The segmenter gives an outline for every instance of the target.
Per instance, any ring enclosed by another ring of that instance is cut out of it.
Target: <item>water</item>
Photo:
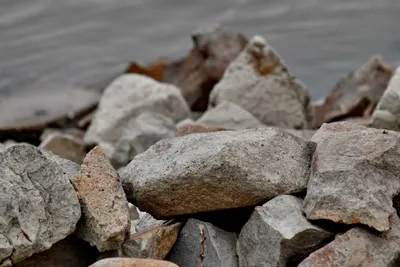
[[[255,34],[261,34],[274,46],[294,74],[300,78],[308,87],[313,100],[326,96],[339,78],[368,59],[371,55],[379,53],[394,67],[400,64],[400,0],[204,0],[200,1],[172,0],[0,0],[0,90],[19,88],[24,85],[40,81],[52,81],[97,88],[122,71],[131,60],[147,63],[160,57],[175,59],[184,55],[191,46],[190,33],[197,29],[217,22],[234,30],[242,32],[249,37]]]

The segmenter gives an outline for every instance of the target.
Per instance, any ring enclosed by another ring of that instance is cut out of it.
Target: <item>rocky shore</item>
[[[0,99],[1,105],[21,104],[21,114],[0,114],[0,266],[115,267],[191,267],[195,266],[216,267],[297,266],[301,267],[354,266],[396,267],[400,265],[400,122],[400,68],[394,70],[379,56],[372,56],[367,62],[338,81],[324,101],[311,102],[306,86],[292,74],[276,50],[261,36],[246,37],[218,26],[202,30],[192,35],[193,49],[179,61],[160,60],[149,66],[142,66],[134,62],[101,93],[90,92],[82,88],[68,88],[61,97],[68,97],[72,104],[56,107],[55,102],[43,107],[37,104],[22,105],[32,100],[19,98],[13,103]],[[40,101],[54,102],[60,95],[52,94],[51,85],[47,85],[49,95]]]

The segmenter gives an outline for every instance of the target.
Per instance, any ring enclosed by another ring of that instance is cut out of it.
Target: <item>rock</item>
[[[40,145],[39,147],[45,150],[50,151],[62,158],[70,160],[78,164],[82,163],[86,153],[84,145],[82,141],[70,135],[62,134],[52,134],[45,139]]]
[[[317,128],[325,122],[331,122],[341,120],[350,117],[366,117],[370,116],[385,90],[392,75],[392,68],[379,56],[373,56],[358,69],[353,71],[346,76],[339,80],[329,96],[320,104],[313,105],[314,115],[313,128]]]
[[[271,200],[262,206],[256,208],[250,219],[243,228],[239,236],[237,250],[240,266],[276,266],[284,267],[299,262],[312,252],[324,245],[328,238],[333,237],[330,233],[308,222],[302,213],[302,199],[292,196],[286,195],[282,195]]]
[[[77,229],[78,236],[92,245],[97,247],[100,252],[107,250],[115,250],[120,248],[124,240],[126,234],[130,228],[130,217],[128,205],[121,183],[117,173],[108,161],[100,147],[94,147],[87,155],[84,160],[79,174],[71,181],[78,195],[82,207],[83,217]]]
[[[210,106],[214,107],[224,101],[231,101],[242,107],[251,113],[264,124],[287,128],[293,128],[300,129],[307,128],[308,124],[308,113],[309,95],[303,84],[288,72],[287,68],[272,47],[260,36],[255,36],[250,40],[248,45],[240,54],[229,66],[225,72],[220,82],[216,84],[210,95]]]
[[[43,142],[45,139],[54,134],[67,135],[72,136],[82,141],[85,133],[83,130],[75,128],[65,128],[61,129],[51,128],[47,128],[45,129],[44,129],[40,137],[40,141]]]
[[[85,242],[80,240],[73,235],[69,235],[66,239],[60,241],[51,247],[50,249],[34,255],[31,257],[17,264],[16,267],[35,267],[39,266],[60,267],[86,267],[93,263],[97,252],[96,249],[92,248],[89,244]]]
[[[324,219],[347,224],[365,224],[379,231],[387,231],[389,227],[389,216],[396,212],[393,207],[392,198],[400,192],[400,167],[398,163],[400,159],[400,135],[396,132],[374,129],[346,122],[337,122],[339,123],[324,124],[311,139],[316,143],[316,149],[312,161],[311,174],[304,203],[304,210],[308,219],[314,220],[319,219]]]
[[[312,267],[339,266],[343,267],[364,266],[389,267],[399,266],[400,252],[400,221],[397,215],[392,215],[390,219],[391,223],[391,229],[384,234],[378,235],[376,233],[364,228],[354,228],[341,235],[324,247],[310,254],[311,255],[298,265],[300,267]]]
[[[95,107],[100,99],[99,93],[92,90],[77,87],[73,87],[62,84],[50,83],[37,83],[24,88],[12,90],[10,94],[0,93],[0,142],[9,139],[13,139],[18,142],[27,142],[39,145],[41,132],[50,125],[63,128],[73,125],[75,120],[77,120]]]
[[[269,128],[193,134],[182,137],[162,140],[143,153],[138,155],[124,168],[120,172],[128,198],[131,202],[136,204],[140,210],[148,212],[158,219],[178,215],[191,214],[249,206],[260,203],[281,194],[289,194],[301,191],[305,189],[309,178],[310,150],[306,142],[281,130]]]
[[[305,130],[287,129],[281,129],[289,133],[306,141],[311,141],[312,138],[316,132],[315,130]]]
[[[182,227],[182,223],[176,223],[169,225],[162,225],[151,227],[135,233],[131,233],[130,237],[123,243],[120,253],[122,257],[139,258],[144,258],[157,259],[161,260],[165,259],[168,254],[172,248],[176,241],[179,233]]]
[[[205,126],[197,124],[193,123],[195,124],[186,124],[180,127],[175,134],[175,136],[182,136],[194,133],[205,133],[212,132],[223,131],[230,130],[221,127],[207,126]]]
[[[232,32],[222,28],[218,24],[209,28],[201,29],[192,35],[194,47],[182,62],[177,77],[171,82],[181,89],[185,98],[193,110],[206,110],[208,103],[209,94],[215,84],[220,80],[229,64],[237,57],[241,50],[245,47],[247,40],[243,35]]]
[[[210,109],[203,114],[203,116],[198,119],[196,123],[205,125],[210,126],[214,126],[237,130],[266,127],[250,113],[234,103],[226,101],[219,103],[215,108]]]
[[[135,220],[140,218],[139,215],[137,208],[137,207],[130,203],[128,203],[130,218],[130,220]]]
[[[4,151],[6,149],[5,144],[4,146],[1,142],[0,145],[0,153]]]
[[[107,258],[109,259],[104,259],[97,262],[89,266],[90,267],[180,267],[170,262],[158,260],[148,259],[123,258]]]
[[[193,219],[189,219],[180,233],[178,239],[169,256],[168,260],[175,263],[181,267],[201,266],[218,267],[232,267],[239,266],[235,249],[236,245],[236,235],[218,228],[211,224]]]
[[[187,119],[182,120],[176,124],[176,128],[178,129],[183,126],[187,124],[195,124],[195,121],[194,120],[190,118],[185,118]]]
[[[12,267],[12,261],[9,259],[4,260],[6,261],[0,262],[0,267]]]
[[[63,239],[74,231],[81,214],[78,199],[65,171],[53,159],[54,155],[44,152],[37,148],[29,145],[14,145],[0,154],[0,176],[2,181],[0,185],[0,237],[0,262],[5,262],[8,258],[15,264],[37,253],[47,250],[54,244]]]
[[[390,82],[387,88],[379,102],[373,114],[372,126],[378,128],[382,128],[391,130],[400,131],[400,67],[398,67],[390,81]]]
[[[147,67],[148,66],[143,66],[135,62],[132,62],[125,71],[125,73],[133,73],[143,75],[150,77],[159,82],[163,82],[164,78],[163,79],[165,69],[168,63],[167,61],[159,61],[155,63]]]
[[[167,136],[174,135],[176,122],[189,117],[190,113],[189,109],[178,88],[172,85],[159,83],[152,79],[144,76],[133,74],[127,74],[116,79],[105,91],[100,101],[98,109],[94,116],[92,123],[88,129],[84,138],[85,144],[89,145],[98,144],[103,148],[106,155],[111,161],[116,168],[123,166],[135,155],[142,152],[150,145]]]

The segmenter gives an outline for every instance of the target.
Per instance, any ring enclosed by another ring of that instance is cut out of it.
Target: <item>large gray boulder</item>
[[[194,219],[189,219],[180,233],[178,239],[169,256],[168,260],[175,263],[181,267],[203,266],[212,267],[236,267],[238,264],[235,248],[237,240],[234,233],[227,232],[211,224]]]
[[[324,124],[313,137],[312,141],[316,143],[316,149],[312,161],[311,174],[304,203],[304,210],[308,219],[314,220],[319,219],[324,219],[347,224],[365,224],[379,231],[387,231],[389,227],[389,216],[396,212],[393,207],[392,198],[400,192],[400,164],[400,135],[396,132],[368,128],[364,126],[347,122]]]
[[[321,267],[332,266],[349,267],[360,266],[383,267],[395,267],[400,266],[400,220],[395,214],[390,217],[391,229],[382,235],[377,235],[376,233],[365,228],[354,228],[339,236],[332,242],[320,249],[314,252],[302,262],[297,267]]]
[[[47,250],[54,244],[63,239],[74,231],[81,214],[79,202],[66,171],[53,160],[54,155],[46,153],[35,147],[28,145],[15,145],[0,153],[0,257],[0,263],[10,260],[15,264],[34,254]]]
[[[373,114],[372,122],[372,126],[378,128],[382,128],[391,130],[400,131],[400,67],[398,67],[391,79],[389,84],[386,90],[380,100]]]
[[[214,108],[208,110],[195,122],[202,125],[222,127],[229,129],[238,130],[244,129],[265,127],[262,122],[257,119],[250,113],[246,110],[234,103],[228,101],[224,101],[219,104]]]
[[[173,124],[190,116],[190,110],[179,89],[173,85],[163,84],[144,76],[136,74],[126,74],[113,81],[105,90],[91,124],[85,135],[84,140],[87,145],[99,144],[103,149],[105,153],[115,166],[125,164],[127,160],[114,159],[115,151],[121,149],[122,145],[117,143],[122,139],[125,139],[123,145],[128,147],[128,151],[136,149],[135,143],[143,141],[141,135],[146,135],[149,131],[148,127],[152,127],[156,129],[150,131],[150,136],[157,132],[157,124],[163,125],[167,122],[159,123],[160,118],[156,117],[156,122],[149,122],[151,126],[146,126],[146,121],[149,120],[148,115],[144,118],[137,118],[143,113],[148,112],[152,114],[160,114],[172,120],[168,123]],[[132,133],[126,137],[126,133],[131,131],[136,128],[136,133]],[[154,136],[149,138],[153,140]],[[147,143],[142,146],[146,147]]]
[[[207,133],[197,133],[175,138],[160,141],[145,152],[137,156],[124,168],[120,172],[128,198],[138,206],[140,210],[148,212],[158,219],[176,215],[190,214],[249,206],[265,201],[281,194],[289,194],[305,190],[309,175],[309,166],[311,158],[311,153],[308,144],[302,140],[281,130],[269,128],[235,131],[226,131]]]
[[[230,101],[235,103],[242,107],[251,113],[263,123],[267,125],[273,125],[286,128],[306,128],[308,125],[308,112],[309,96],[307,91],[302,83],[288,72],[287,68],[273,48],[260,36],[255,36],[249,42],[247,46],[233,62],[229,66],[226,70],[221,80],[216,84],[211,93],[209,102],[211,107],[216,106],[224,101]]]
[[[332,237],[332,234],[308,222],[302,212],[302,199],[292,196],[286,195],[282,195],[271,200],[262,206],[256,207],[251,217],[242,230],[239,236],[237,247],[237,251],[239,258],[239,265],[242,267],[254,266],[277,267],[283,267],[300,261],[306,257],[310,253],[323,246],[328,238]]]
[[[82,207],[83,217],[78,226],[77,231],[77,235],[82,239],[97,247],[100,252],[107,250],[116,250],[120,248],[130,227],[130,217],[128,203],[119,178],[117,173],[108,161],[100,147],[97,146],[90,151],[85,158],[81,167],[80,173],[71,181],[78,195]]]

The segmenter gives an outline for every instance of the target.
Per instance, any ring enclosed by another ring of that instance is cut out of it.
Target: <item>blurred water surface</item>
[[[40,81],[52,81],[97,88],[123,70],[129,61],[134,60],[144,63],[163,57],[175,59],[185,54],[191,46],[190,34],[198,28],[218,23],[249,36],[260,33],[273,45],[288,65],[290,70],[308,86],[314,100],[327,95],[339,77],[366,61],[372,54],[380,53],[393,66],[400,65],[400,0],[204,0],[200,1],[176,0],[0,0],[0,90],[12,90],[28,84]]]

